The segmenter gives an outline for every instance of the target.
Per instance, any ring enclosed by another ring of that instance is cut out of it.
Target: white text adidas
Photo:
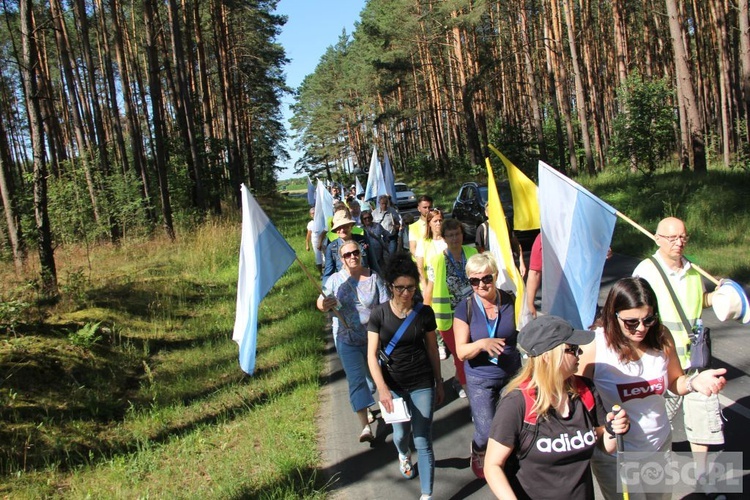
[[[536,445],[537,449],[542,453],[565,452],[582,449],[594,445],[596,441],[596,436],[593,429],[583,434],[580,430],[571,438],[568,433],[564,433],[556,438],[542,438],[537,440]]]

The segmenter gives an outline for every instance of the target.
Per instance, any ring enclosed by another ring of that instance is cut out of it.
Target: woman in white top
[[[442,224],[444,220],[444,213],[439,209],[430,209],[426,219],[425,233],[422,239],[418,240],[415,252],[415,257],[420,277],[420,288],[424,291],[427,286],[427,267],[431,265],[433,258],[442,253],[447,247],[447,242],[443,239],[442,232]]]
[[[697,390],[707,395],[718,393],[726,385],[725,369],[707,370],[690,377],[684,374],[674,348],[674,341],[670,332],[660,323],[656,296],[647,281],[638,277],[620,279],[610,291],[597,324],[595,342],[583,346],[578,373],[593,380],[606,409],[616,404],[625,408],[630,419],[631,428],[624,438],[624,451],[655,453],[671,450],[671,430],[664,399],[668,390],[680,396]],[[591,467],[606,499],[619,498],[616,457],[595,450]],[[637,498],[664,498],[665,494],[644,494]],[[638,484],[628,485],[632,499],[639,488]]]

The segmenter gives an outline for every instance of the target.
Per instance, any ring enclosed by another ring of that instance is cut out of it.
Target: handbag
[[[698,328],[692,327],[687,319],[679,301],[664,271],[655,258],[652,256],[648,259],[651,260],[662,277],[668,290],[685,329],[688,334],[690,342],[688,348],[690,356],[690,369],[699,369],[710,368],[712,359],[711,348],[710,328],[702,326],[702,322]]]

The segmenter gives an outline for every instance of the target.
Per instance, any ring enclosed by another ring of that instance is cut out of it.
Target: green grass
[[[47,309],[28,307],[14,314],[13,329],[5,327],[0,342],[0,496],[19,498],[59,497],[72,498],[210,497],[215,498],[314,498],[323,496],[324,481],[318,472],[315,418],[323,359],[323,317],[312,305],[317,293],[296,262],[261,304],[256,374],[248,378],[239,369],[237,344],[230,340],[234,321],[240,224],[236,219],[213,220],[170,243],[165,240],[126,243],[120,248],[99,247],[92,255],[92,270],[81,271],[76,249],[58,249],[57,257],[66,293],[58,305]],[[306,264],[313,268],[312,255],[304,252],[303,238],[308,215],[304,199],[268,199],[269,214]],[[8,287],[3,296],[27,298],[19,287]]]
[[[247,378],[238,367],[236,344],[230,340],[234,320],[240,221],[234,216],[210,221],[179,236],[175,244],[163,239],[123,242],[121,247],[98,246],[88,255],[79,247],[60,247],[56,253],[63,297],[57,305],[40,305],[32,279],[16,279],[11,264],[0,270],[0,496],[12,498],[325,498],[326,484],[320,473],[315,421],[323,366],[324,318],[312,305],[317,293],[296,262],[261,303],[256,375]],[[649,178],[620,171],[577,180],[606,201],[652,231],[660,218],[673,214],[686,220],[691,237],[687,253],[712,273],[750,282],[750,263],[746,253],[750,243],[750,213],[744,206],[750,187],[750,175],[713,169],[707,178],[697,178],[677,172],[661,172]],[[270,217],[310,269],[314,268],[312,254],[303,250],[307,212],[306,199],[281,197],[263,202]],[[655,250],[649,239],[623,222],[617,222],[613,250],[642,258]],[[461,180],[411,181],[414,192],[435,194],[436,206],[450,208]]]

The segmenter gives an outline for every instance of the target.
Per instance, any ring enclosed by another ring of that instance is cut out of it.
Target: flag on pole
[[[514,230],[523,231],[537,229],[541,227],[538,191],[536,184],[530,179],[504,155],[492,145],[487,145],[501,160],[506,167],[513,201],[514,215]]]
[[[358,177],[356,175],[355,178],[355,186],[356,196],[358,196],[362,194],[364,194],[365,191]]]
[[[333,198],[323,181],[318,180],[316,191],[315,212],[313,222],[313,232],[328,232],[327,222],[333,215]]]
[[[616,210],[598,198],[581,186],[540,160],[539,165],[539,196],[541,200],[541,226],[543,255],[542,296],[543,308],[551,314],[566,318],[576,329],[587,328],[594,322],[603,268],[616,222]]]
[[[314,206],[315,204],[315,188],[309,176],[307,176],[307,195],[308,205],[310,206]]]
[[[523,297],[524,291],[524,285],[522,276],[515,264],[512,253],[506,218],[501,204],[489,158],[486,158],[486,163],[488,178],[488,203],[487,212],[489,220],[489,226],[488,237],[490,241],[490,251],[497,261],[499,272],[497,286],[502,289],[511,291],[516,295],[515,306],[516,325],[522,325],[522,312],[525,301]]]
[[[247,374],[253,375],[256,357],[258,312],[260,302],[289,267],[296,258],[295,252],[274,226],[243,183],[241,187],[242,201],[242,231],[240,251],[235,323],[232,339],[239,344],[239,360],[241,369]]]
[[[384,153],[383,172],[384,181],[387,193],[391,198],[391,200],[395,203],[397,199],[396,193],[395,182],[395,177],[394,172],[391,165],[387,151]]]
[[[388,194],[387,191],[383,174],[382,169],[378,160],[376,147],[373,147],[373,150],[370,163],[367,183],[366,186],[364,199],[368,201],[381,195]]]

